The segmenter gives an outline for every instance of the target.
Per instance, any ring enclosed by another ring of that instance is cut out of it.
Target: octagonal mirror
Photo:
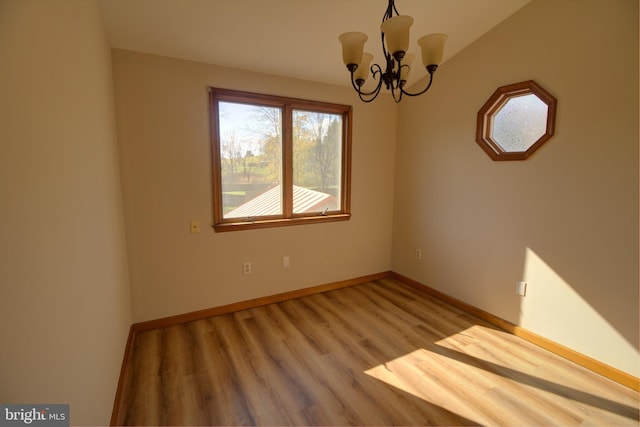
[[[520,83],[499,87],[478,112],[477,123],[476,141],[493,160],[525,160],[538,149],[554,134],[556,108],[557,100],[534,81],[526,81]]]

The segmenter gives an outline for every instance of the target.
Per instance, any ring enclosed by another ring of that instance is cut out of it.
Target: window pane
[[[212,116],[211,126],[213,177],[213,216],[215,231],[230,231],[349,220],[351,216],[349,194],[352,110],[350,106],[216,88],[210,88],[209,99]]]
[[[539,98],[534,94],[529,94],[524,96],[514,97],[508,100],[495,114],[493,118],[493,126],[492,137],[498,145],[502,148],[504,152],[525,152],[546,132],[547,124],[548,107],[546,103]]]
[[[340,210],[342,170],[342,115],[322,113],[301,110],[293,110],[293,121],[293,213],[319,212]]]
[[[240,218],[279,215],[283,215],[282,187],[282,114],[279,108],[227,102],[219,102],[219,123],[223,218]]]

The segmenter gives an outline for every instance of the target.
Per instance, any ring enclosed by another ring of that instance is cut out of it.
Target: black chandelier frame
[[[383,82],[386,89],[390,91],[395,102],[399,103],[404,95],[413,97],[421,95],[428,91],[432,85],[434,74],[439,65],[434,64],[428,65],[426,68],[429,74],[429,81],[425,89],[414,93],[405,90],[406,80],[401,78],[403,68],[407,67],[407,74],[411,67],[406,64],[401,64],[406,52],[400,51],[391,54],[387,51],[385,41],[385,34],[381,30],[381,42],[386,64],[384,71],[380,65],[376,63],[372,64],[370,69],[373,79],[378,81],[376,87],[370,91],[364,91],[362,87],[365,83],[365,79],[354,79],[354,74],[358,67],[358,64],[348,64],[347,68],[350,72],[352,85],[361,100],[366,103],[371,102],[376,99],[381,91]],[[382,20],[382,23],[394,16],[400,16],[395,4],[395,0],[390,0]]]

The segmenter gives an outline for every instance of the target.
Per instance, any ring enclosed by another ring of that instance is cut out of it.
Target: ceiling
[[[370,37],[364,48],[375,56],[375,62],[381,63],[382,56],[379,26],[387,6],[387,0],[99,0],[110,45],[116,48],[197,61],[264,73],[338,85],[350,85],[346,68],[342,63],[341,48],[337,35],[347,31],[362,31]],[[410,52],[416,54],[416,63],[420,63],[420,55],[416,40],[423,35],[436,32],[446,33],[449,37],[445,49],[446,61],[531,0],[395,0],[398,12],[414,17]],[[421,71],[412,75],[413,80],[427,73]]]

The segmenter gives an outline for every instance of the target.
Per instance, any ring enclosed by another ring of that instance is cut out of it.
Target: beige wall
[[[134,321],[144,321],[385,271],[390,269],[396,105],[389,99],[369,105],[359,103],[350,89],[257,74],[175,59],[117,50],[113,54],[117,118],[122,169]],[[207,86],[227,88],[354,105],[352,184],[352,220],[344,222],[235,232],[215,233],[209,225],[212,220],[211,160]],[[190,234],[189,222],[192,218],[201,222],[201,234]],[[244,276],[242,272],[243,261],[252,261],[253,274]],[[291,267],[282,269],[282,257],[286,255],[290,257]]]
[[[130,321],[129,295],[114,117],[110,54],[97,5],[88,0],[0,0],[0,343],[0,403],[70,403],[71,423],[77,425],[107,425],[109,421]]]
[[[638,351],[638,3],[634,0],[535,0],[444,65],[430,94],[402,104],[399,112],[392,269],[539,334],[636,376],[640,373]],[[530,79],[537,81],[558,99],[557,134],[528,160],[521,162],[492,162],[475,142],[476,112],[498,86]],[[524,279],[529,283],[527,297],[515,295],[515,282]],[[422,262],[414,258],[415,247],[423,250]]]
[[[3,120],[0,129],[0,290],[0,343],[0,402],[71,403],[72,424],[108,424],[129,322],[148,320],[392,269],[630,373],[638,376],[638,27],[637,1],[536,0],[444,65],[430,94],[402,102],[396,127],[396,106],[388,98],[364,105],[355,99],[351,90],[131,52],[112,51],[129,267],[127,271],[114,127],[112,87],[109,52],[96,4],[86,0],[0,0],[0,113]],[[353,219],[347,222],[215,234],[207,225],[211,220],[210,155],[206,87],[210,85],[354,105]],[[558,134],[526,162],[492,162],[474,142],[475,113],[498,85],[534,78],[558,98]],[[515,280],[528,280],[530,289],[524,300],[514,293]],[[189,234],[190,219],[201,220],[202,233]],[[242,276],[242,261],[253,262],[253,275]],[[593,68],[594,52],[605,52],[602,65]],[[281,268],[283,255],[291,256],[291,268]],[[423,261],[414,260],[415,247],[423,249]],[[133,320],[129,304],[129,280],[131,284]]]

